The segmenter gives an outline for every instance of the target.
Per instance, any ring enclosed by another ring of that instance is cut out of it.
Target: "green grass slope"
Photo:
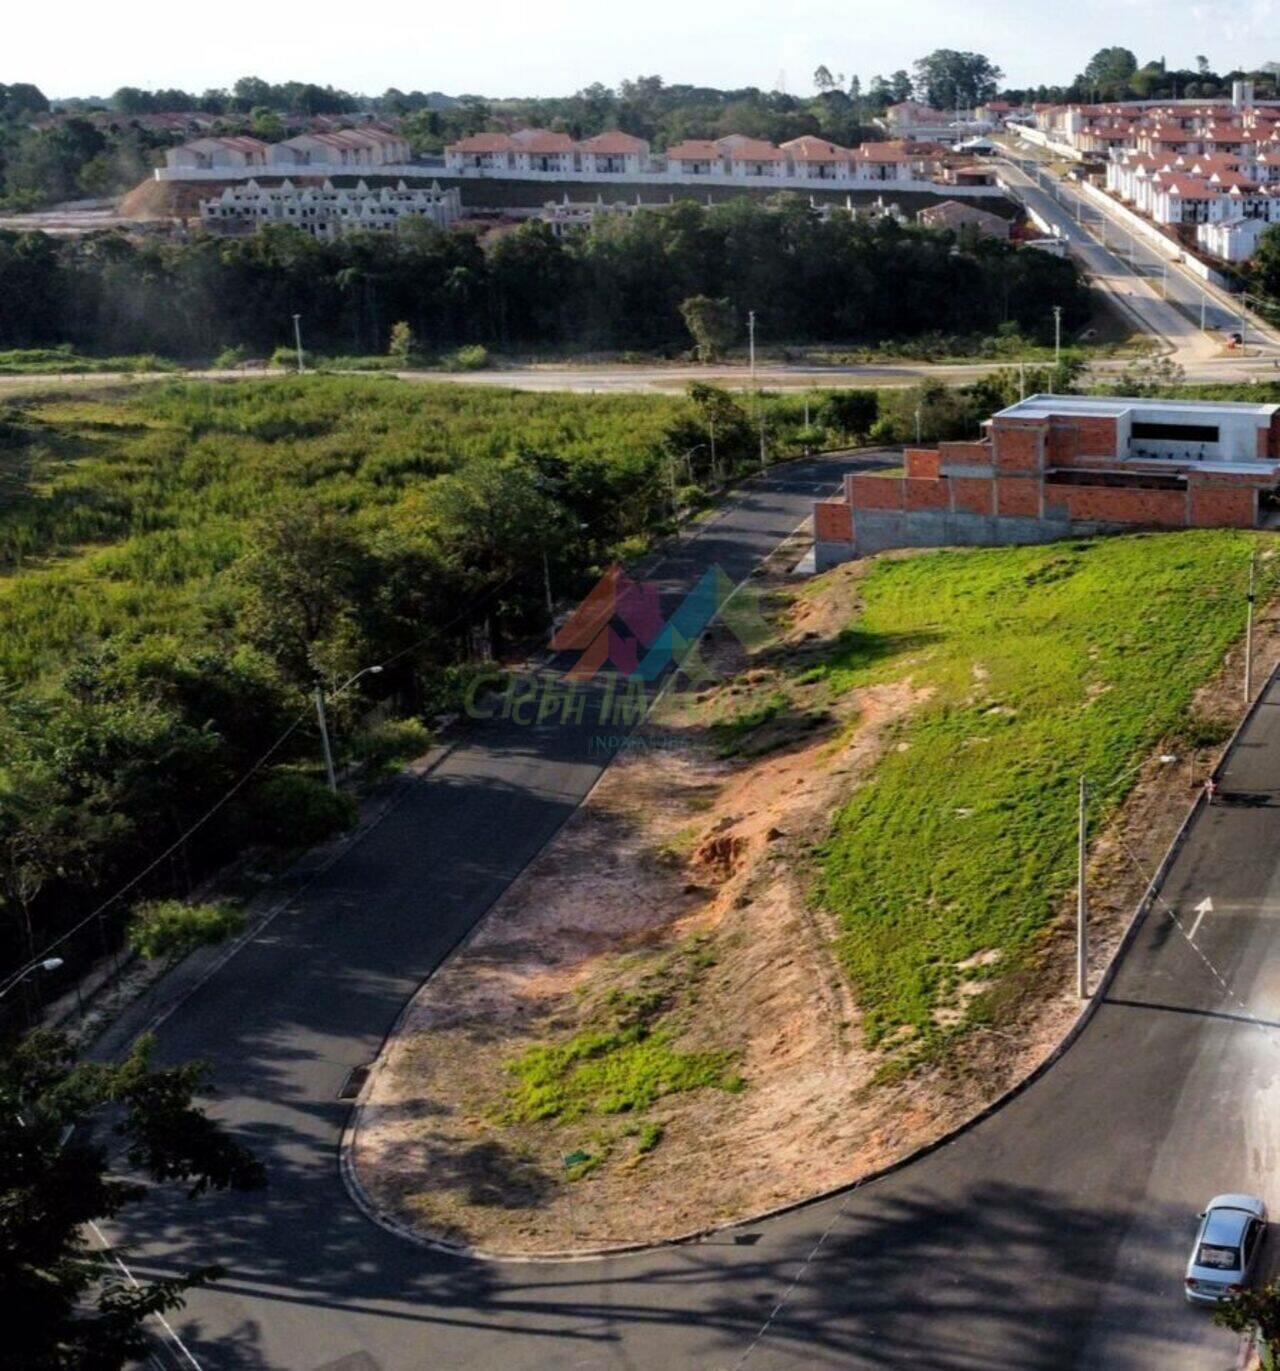
[[[1248,553],[1260,546],[1263,591],[1275,587],[1275,565],[1265,536],[1227,531],[1193,531],[1016,549],[951,551],[877,564],[862,583],[863,608],[824,669],[833,690],[906,677],[932,692],[927,704],[897,734],[873,774],[840,811],[821,856],[818,898],[840,923],[839,954],[863,1007],[867,1040],[877,1044],[904,1032],[916,1045],[936,1044],[944,1032],[934,1014],[961,975],[958,964],[980,952],[1000,951],[994,974],[1010,971],[1031,950],[1073,884],[1077,781],[1085,773],[1096,791],[1095,816],[1106,815],[1132,783],[1131,765],[1162,741],[1176,752],[1185,741],[1193,692],[1220,667],[1225,651],[1244,629]],[[970,1005],[970,1019],[984,1012],[981,996]]]

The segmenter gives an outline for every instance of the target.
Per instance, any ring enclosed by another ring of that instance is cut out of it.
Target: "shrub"
[[[243,345],[237,344],[222,349],[214,359],[212,365],[215,370],[230,370],[239,367],[248,357],[248,351]]]
[[[417,717],[384,721],[359,734],[355,740],[353,750],[358,760],[375,770],[397,767],[423,753],[431,743],[431,732]]]
[[[276,348],[272,353],[270,359],[270,367],[288,370],[296,370],[298,366],[298,353],[296,347],[291,345],[283,345]],[[312,364],[312,356],[304,350],[303,355],[303,366],[309,368]]]
[[[389,339],[388,356],[402,362],[408,362],[417,350],[416,343],[410,325],[405,321],[399,321],[392,325]]]
[[[296,771],[281,771],[270,777],[257,788],[250,808],[255,836],[279,846],[296,848],[312,846],[354,826],[358,811],[355,801],[347,795],[330,791],[326,785]]]
[[[215,945],[242,932],[247,924],[243,911],[229,904],[217,903],[191,904],[175,899],[143,902],[135,908],[130,918],[127,933],[129,944],[145,959],[175,961],[199,947]]]
[[[879,409],[878,395],[875,391],[854,389],[833,392],[826,396],[819,410],[818,417],[821,423],[850,437],[862,436],[870,432],[876,421]]]
[[[490,365],[489,353],[485,347],[477,344],[460,347],[445,355],[441,365],[444,370],[454,372],[474,371],[485,369]]]

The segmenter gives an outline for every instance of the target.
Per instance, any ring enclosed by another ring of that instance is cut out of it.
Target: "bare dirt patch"
[[[833,931],[807,900],[813,845],[924,694],[912,685],[909,656],[898,681],[859,689],[833,701],[802,685],[806,655],[818,658],[852,614],[861,570],[855,563],[786,599],[781,640],[759,651],[724,684],[675,698],[638,747],[619,759],[561,834],[496,906],[467,945],[423,987],[371,1078],[351,1136],[351,1158],[362,1186],[380,1209],[428,1236],[491,1252],[530,1254],[662,1240],[789,1203],[850,1182],[945,1134],[1026,1076],[1055,1047],[1078,1014],[1068,908],[1014,972],[1000,977],[998,1002],[938,1060],[895,1080],[888,1055],[864,1045],[857,1007],[831,951]],[[1172,767],[1150,762],[1124,810],[1094,844],[1091,862],[1094,976],[1107,962],[1147,881],[1240,710],[1236,654],[1195,702],[1196,735],[1211,740]],[[940,1028],[962,1021],[967,1002],[990,988],[1002,952],[989,948],[958,966],[953,1000],[938,1011]],[[547,1083],[540,1050],[578,1051],[597,1073],[589,1100]],[[1263,624],[1257,680],[1279,656],[1274,623]],[[706,652],[723,666],[732,646],[712,642]]]

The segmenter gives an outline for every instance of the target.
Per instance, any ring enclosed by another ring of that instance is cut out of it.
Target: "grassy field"
[[[67,652],[113,636],[223,636],[230,651],[236,634],[226,627],[234,596],[224,574],[242,553],[251,524],[274,503],[301,492],[348,513],[369,538],[416,516],[434,479],[471,461],[530,451],[550,452],[596,472],[595,481],[622,501],[644,487],[653,455],[681,401],[640,397],[542,397],[519,393],[406,386],[387,379],[306,378],[217,385],[174,382],[124,395],[53,395],[0,414],[0,491],[0,675],[22,682],[59,670]],[[631,534],[644,524],[640,508],[609,522]]]
[[[863,606],[822,671],[833,690],[906,677],[932,691],[928,704],[899,733],[867,783],[845,805],[822,852],[817,896],[843,929],[837,948],[865,1014],[867,1040],[936,1043],[945,1033],[936,1015],[959,980],[977,975],[968,959],[999,953],[988,971],[994,985],[1032,950],[1072,886],[1077,778],[1086,773],[1096,794],[1095,820],[1124,796],[1130,765],[1156,747],[1185,752],[1192,694],[1213,673],[1243,628],[1249,551],[1261,545],[1265,589],[1276,585],[1276,564],[1265,536],[1225,531],[1196,531],[1003,550],[951,551],[877,564],[862,584]],[[981,994],[969,1004],[969,1020],[991,1011]]]

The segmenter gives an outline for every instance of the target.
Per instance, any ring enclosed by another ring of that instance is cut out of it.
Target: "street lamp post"
[[[1077,993],[1081,1001],[1088,998],[1088,906],[1087,859],[1089,782],[1083,773],[1079,779],[1077,829],[1077,960]],[[1116,779],[1117,783],[1141,768],[1144,762],[1140,762],[1124,770]],[[1179,759],[1174,755],[1165,753],[1158,757],[1158,763],[1162,766],[1174,763]]]
[[[28,980],[34,973],[42,971],[48,973],[55,971],[62,967],[64,963],[62,958],[56,957],[50,957],[34,963],[20,971],[0,992],[0,999]],[[77,1002],[79,1009],[79,1017],[83,1022],[83,1006],[77,981]]]
[[[1079,780],[1078,807],[1077,898],[1077,997],[1082,1000],[1088,999],[1088,902],[1087,879],[1087,821],[1088,781],[1083,774]]]
[[[338,788],[327,718],[325,693],[322,686],[318,683],[314,687],[313,697],[316,709],[328,784],[331,791],[336,794]],[[384,668],[380,665],[373,665],[355,673],[332,693],[332,698],[336,699],[358,680],[369,674],[380,674]]]
[[[304,356],[300,328],[300,314],[294,313],[292,317],[294,325],[297,362],[297,370],[300,375],[304,372]]]
[[[1061,306],[1055,305],[1053,308],[1055,336],[1055,367],[1060,366],[1061,360],[1061,324],[1062,310]]]
[[[1255,548],[1251,555],[1248,581],[1247,604],[1247,622],[1244,671],[1244,702],[1247,707],[1252,700],[1252,673],[1255,596],[1257,553]]]

